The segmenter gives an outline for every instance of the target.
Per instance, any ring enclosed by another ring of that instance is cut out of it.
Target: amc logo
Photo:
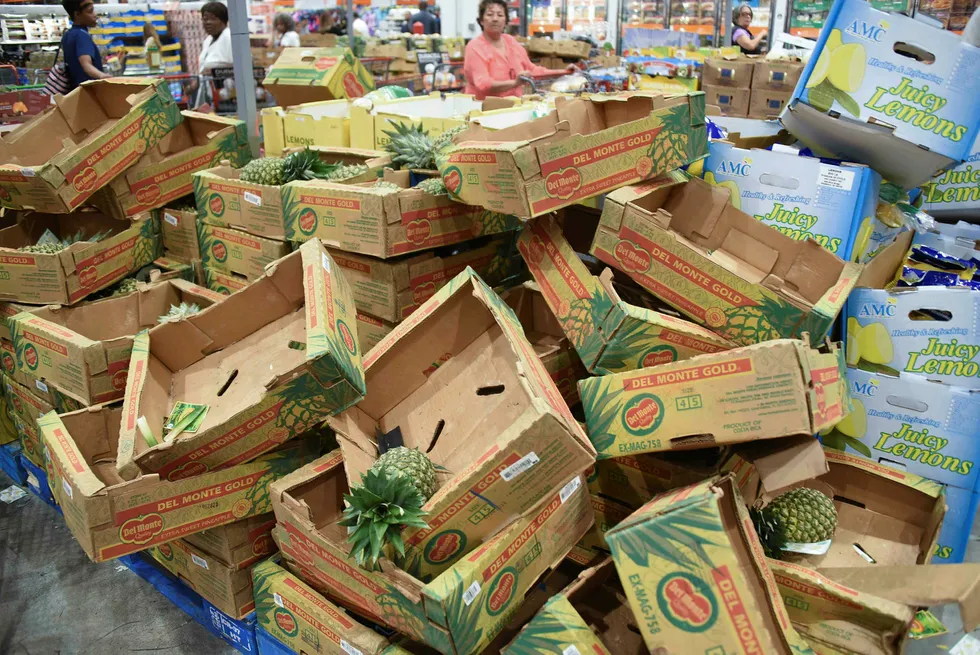
[[[633,272],[644,273],[650,270],[652,262],[652,258],[649,252],[637,245],[627,240],[621,240],[616,245],[614,249],[614,255],[617,260],[621,262],[623,269],[626,273]]]
[[[340,335],[345,347],[351,355],[355,355],[357,351],[357,344],[348,326],[342,320],[338,319],[336,322],[336,327],[337,331]]]
[[[289,611],[282,608],[276,608],[273,617],[277,627],[290,637],[295,637],[298,633],[298,627],[296,619]]]
[[[120,527],[119,534],[120,540],[124,543],[142,545],[148,543],[157,535],[163,531],[164,521],[162,517],[158,514],[150,514],[145,516],[128,520]]]
[[[111,379],[111,383],[114,390],[119,391],[125,390],[128,374],[128,369],[121,370],[114,373]]]
[[[77,174],[72,181],[72,185],[76,192],[81,193],[94,189],[98,176],[97,172],[91,167],[87,167]]]
[[[870,24],[861,20],[855,19],[845,28],[845,33],[869,42],[880,43],[886,33],[886,29],[888,26],[888,22],[882,21],[877,25]]]
[[[671,623],[680,630],[697,633],[704,632],[715,623],[718,613],[717,604],[710,588],[703,580],[685,572],[674,572],[663,578],[657,588],[657,602],[662,612]]]
[[[486,610],[490,615],[495,616],[504,610],[515,595],[517,590],[517,573],[515,569],[508,567],[500,573],[491,585],[487,598],[486,605]]]
[[[139,205],[144,206],[153,204],[162,194],[162,188],[158,185],[155,184],[139,190],[136,195],[136,200]]]
[[[429,220],[424,220],[412,221],[406,227],[406,238],[411,244],[420,245],[426,242],[431,235],[432,228]]]
[[[39,363],[39,356],[37,350],[32,344],[26,347],[24,354],[24,359],[28,367],[32,370],[36,370]]]
[[[570,199],[581,186],[581,175],[578,169],[574,168],[567,168],[548,175],[545,181],[545,189],[548,196],[553,198]]]
[[[448,530],[438,535],[427,544],[423,554],[425,560],[431,564],[441,564],[449,561],[466,547],[467,540],[465,534],[458,530]]]
[[[208,201],[208,207],[210,212],[215,216],[221,217],[225,210],[225,204],[223,198],[218,194],[213,194]]]
[[[176,481],[185,479],[209,472],[209,467],[205,464],[201,462],[191,462],[178,467],[169,473],[167,477],[171,481]]]
[[[342,83],[347,97],[352,98],[357,98],[365,96],[365,89],[353,72],[349,71],[342,76]]]
[[[890,302],[885,304],[867,303],[861,305],[859,311],[858,316],[864,318],[893,318],[896,314],[896,305]]]
[[[461,171],[455,167],[451,167],[443,177],[443,181],[447,189],[447,190],[457,195],[463,184],[463,179]]]
[[[656,346],[645,354],[641,362],[641,368],[649,367],[672,362],[677,360],[678,356],[676,351],[673,347],[667,346]]]
[[[227,259],[228,253],[227,248],[224,243],[220,241],[216,241],[211,248],[211,253],[214,258],[219,262],[223,262]]]
[[[623,409],[622,418],[623,425],[628,432],[636,436],[646,435],[656,430],[663,420],[664,407],[659,397],[649,394],[644,394],[631,399]]]
[[[851,385],[853,394],[871,398],[876,397],[879,382],[873,378],[864,383],[856,381],[853,381]]]
[[[88,266],[79,273],[79,283],[82,288],[90,288],[96,284],[98,277],[98,270],[93,266]]]
[[[311,209],[307,208],[301,212],[298,218],[298,225],[301,232],[307,236],[312,235],[317,228],[318,221],[316,213]]]

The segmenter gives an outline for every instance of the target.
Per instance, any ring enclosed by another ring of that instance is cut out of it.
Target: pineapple
[[[340,162],[329,163],[322,160],[317,152],[309,148],[305,149],[291,153],[282,158],[270,157],[253,160],[240,170],[240,179],[245,182],[274,186],[278,186],[299,180],[325,180],[338,181],[363,175],[369,168],[361,163],[348,165]]]
[[[83,242],[96,242],[100,241],[109,235],[109,231],[97,233],[91,237],[86,238],[81,230],[62,239],[54,238],[50,231],[45,230],[45,235],[50,235],[50,239],[31,245],[23,246],[18,249],[19,251],[40,254],[55,254],[67,248],[76,243]]]
[[[427,132],[422,129],[420,125],[409,125],[402,123],[394,123],[395,131],[383,131],[391,140],[384,148],[393,155],[392,162],[397,168],[420,170],[430,170],[435,168],[434,153],[434,144]]]
[[[350,179],[363,175],[369,170],[369,166],[362,164],[340,164],[337,168],[328,174],[325,179],[331,181],[340,181]]]
[[[764,508],[752,510],[752,516],[755,527],[767,556],[779,558],[790,544],[810,544],[827,541],[833,538],[837,526],[838,516],[833,501],[819,490],[802,487],[786,492],[777,497]]]
[[[240,177],[241,181],[251,183],[272,186],[278,186],[284,183],[283,169],[285,163],[283,158],[275,157],[267,157],[249,161],[240,171]]]
[[[429,178],[417,184],[415,188],[420,190],[427,194],[434,195],[447,195],[447,190],[443,181],[439,178]]]
[[[348,541],[351,545],[350,556],[355,559],[358,565],[369,569],[376,569],[378,561],[389,543],[401,557],[406,554],[401,532],[406,527],[427,528],[422,507],[436,489],[435,467],[425,454],[416,448],[396,447],[383,453],[362,477],[360,486],[351,487],[351,493],[343,498],[347,506],[339,525],[348,527]]]
[[[452,141],[455,136],[469,128],[469,125],[464,124],[449,129],[437,136],[433,142],[433,149],[437,152],[450,147],[453,145]]]
[[[126,295],[135,291],[138,289],[138,279],[131,277],[122,280],[117,284],[115,289],[111,293],[112,296],[122,295]]]
[[[159,317],[158,323],[163,323],[176,322],[186,317],[196,314],[200,312],[200,307],[196,304],[190,304],[183,302],[179,306],[171,305],[167,314]]]
[[[283,184],[298,180],[332,179],[329,177],[342,166],[338,163],[330,164],[322,161],[317,152],[305,147],[303,150],[291,153],[283,158]]]
[[[379,180],[374,183],[374,188],[388,190],[399,191],[403,188],[397,184],[383,180]]]

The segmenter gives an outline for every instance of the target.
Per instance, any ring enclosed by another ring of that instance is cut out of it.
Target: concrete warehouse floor
[[[72,654],[108,655],[151,652],[158,655],[201,655],[238,653],[194,621],[142,579],[117,562],[92,564],[71,535],[58,512],[30,493],[12,504],[0,503],[0,655],[27,655]],[[958,610],[954,605],[932,610],[951,633],[910,644],[906,652],[912,655],[946,653],[963,638]],[[980,540],[975,529],[968,551],[968,561],[980,562]],[[13,483],[0,471],[0,491]],[[980,639],[980,629],[972,634]]]

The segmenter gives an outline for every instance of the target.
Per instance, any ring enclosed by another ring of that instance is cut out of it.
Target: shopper
[[[144,42],[144,57],[151,72],[159,72],[162,67],[162,44],[159,36],[154,26],[150,21],[146,21],[143,28]]]
[[[574,71],[576,67],[571,63],[565,70],[553,70],[531,63],[525,50],[513,37],[505,33],[508,21],[508,7],[505,0],[480,0],[477,21],[483,30],[483,34],[471,40],[464,50],[464,72],[466,80],[466,92],[481,100],[489,96],[522,96],[523,83],[518,76],[557,74]]]
[[[294,19],[287,14],[281,13],[275,16],[273,23],[274,33],[274,47],[300,47],[301,45],[299,34],[297,33]]]
[[[233,67],[233,58],[230,31],[228,27],[228,14],[227,7],[220,2],[212,1],[203,5],[201,9],[202,26],[208,35],[203,42],[198,64],[199,74],[205,74],[216,68]]]
[[[61,44],[67,72],[69,91],[74,89],[83,82],[90,80],[104,79],[112,76],[103,71],[103,65],[101,55],[89,33],[89,28],[97,25],[97,17],[92,0],[63,0],[62,5],[72,21],[72,27],[64,33]]]
[[[750,5],[746,3],[741,3],[733,10],[732,17],[732,31],[731,44],[738,46],[743,54],[749,55],[762,54],[763,50],[761,43],[766,37],[765,33],[761,33],[757,36],[753,37],[749,29],[753,16],[753,11]]]
[[[368,26],[361,16],[359,12],[354,13],[353,29],[355,36],[359,36],[363,38],[368,38],[370,35],[370,31]]]
[[[418,6],[419,11],[411,16],[407,22],[402,28],[402,32],[412,32],[412,28],[415,23],[421,23],[423,30],[423,34],[431,34],[440,33],[439,19],[429,11],[427,0],[420,0]]]

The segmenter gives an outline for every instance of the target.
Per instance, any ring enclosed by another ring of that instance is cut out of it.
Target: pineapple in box
[[[403,123],[394,123],[395,131],[383,131],[390,139],[389,143],[385,145],[385,149],[393,155],[392,162],[397,168],[412,170],[431,170],[435,168],[435,146],[427,131],[423,130],[420,125],[410,125]]]
[[[789,552],[798,552],[819,554],[827,551],[820,545],[825,543],[828,548],[836,530],[838,518],[836,509],[832,500],[819,490],[801,487],[782,493],[763,508],[751,510],[753,522],[767,556],[782,559]]]
[[[245,182],[271,186],[278,186],[299,180],[317,180],[340,181],[363,175],[368,169],[367,165],[359,164],[328,163],[321,160],[319,154],[308,148],[281,157],[269,157],[252,160],[241,169],[240,179]]]

